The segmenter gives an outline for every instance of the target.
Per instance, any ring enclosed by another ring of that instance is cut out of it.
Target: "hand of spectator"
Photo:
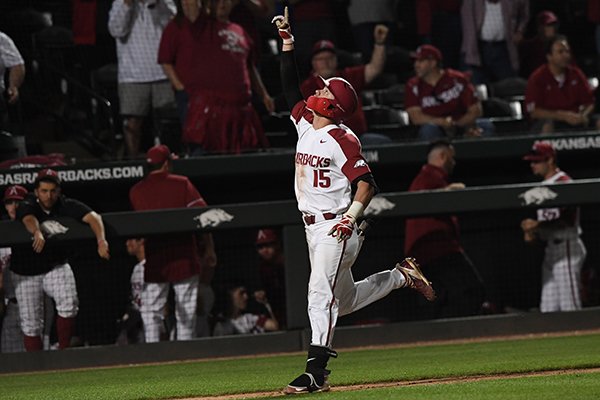
[[[33,243],[32,245],[34,252],[39,253],[43,250],[45,243],[45,239],[41,231],[39,230],[38,230],[34,233],[33,238]]]
[[[446,129],[447,129],[451,128],[455,126],[455,123],[451,116],[447,116],[449,117],[442,118],[439,124],[442,127]]]
[[[19,91],[17,87],[16,86],[12,86],[7,89],[8,101],[9,104],[15,104],[18,99],[19,95]]]
[[[458,190],[465,189],[466,187],[464,183],[460,182],[456,182],[448,184],[445,189],[448,190]]]
[[[578,125],[582,125],[584,124],[586,119],[582,114],[570,111],[564,111],[563,114],[563,120],[570,125],[574,126]]]
[[[523,34],[520,32],[515,32],[513,35],[513,41],[515,44],[519,44],[523,39]]]
[[[381,45],[385,44],[386,39],[389,31],[388,27],[382,24],[377,24],[374,29],[374,40],[375,44],[381,44]]]
[[[273,18],[271,22],[275,24],[278,29],[278,34],[283,40],[283,44],[294,44],[294,37],[291,32],[291,27],[289,23],[289,16],[288,7],[286,6],[284,10],[284,16],[278,15]]]
[[[107,260],[110,259],[109,247],[108,242],[104,239],[100,239],[97,243],[97,251],[100,257]]]
[[[483,130],[480,128],[476,126],[473,126],[469,127],[465,130],[464,135],[466,137],[481,137],[482,135]]]
[[[263,290],[258,290],[254,292],[254,297],[257,302],[261,304],[268,304],[268,300],[266,294],[267,293]]]
[[[263,97],[263,102],[265,106],[265,107],[269,113],[274,113],[275,111],[275,103],[273,99],[269,94],[265,94]]]
[[[523,219],[521,223],[521,227],[524,232],[529,232],[533,233],[534,230],[538,227],[539,223],[539,222],[530,218],[526,219]]]

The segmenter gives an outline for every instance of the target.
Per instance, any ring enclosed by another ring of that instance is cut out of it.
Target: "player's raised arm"
[[[283,41],[280,65],[282,87],[286,101],[290,110],[303,98],[299,88],[299,81],[294,52],[294,37],[291,32],[291,27],[289,23],[288,7],[285,7],[283,16],[279,15],[274,17],[272,21],[277,26],[278,32]]]

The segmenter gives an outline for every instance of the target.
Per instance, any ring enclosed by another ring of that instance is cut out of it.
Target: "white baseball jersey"
[[[540,236],[543,240],[564,239],[575,239],[581,235],[581,230],[579,222],[579,211],[577,208],[574,213],[570,209],[570,213],[574,219],[571,225],[566,227],[561,227],[558,229],[540,229]],[[557,207],[537,209],[537,220],[541,222],[555,220],[566,217],[565,213],[566,209]],[[565,172],[558,170],[554,175],[542,182],[544,184],[552,184],[573,181]]]
[[[290,118],[295,124],[298,134],[295,158],[295,190],[299,210],[306,215],[316,215],[325,213],[340,214],[346,211],[351,203],[351,184],[356,178],[371,172],[369,167],[361,154],[361,145],[355,134],[348,128],[343,125],[336,125],[332,124],[316,130],[312,127],[313,113],[307,109],[305,102],[301,101],[293,108]]]

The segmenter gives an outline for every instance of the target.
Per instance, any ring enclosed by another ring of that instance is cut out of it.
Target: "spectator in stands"
[[[137,262],[132,271],[130,278],[131,289],[130,292],[130,300],[123,315],[120,320],[120,332],[117,339],[117,344],[122,344],[141,343],[145,342],[143,322],[140,311],[142,299],[142,293],[145,288],[144,276],[145,254],[144,238],[133,238],[127,240],[125,244],[127,253],[136,258]]]
[[[419,260],[424,274],[430,279],[438,296],[436,302],[424,304],[423,318],[437,318],[475,315],[480,313],[484,300],[484,287],[478,272],[465,252],[460,242],[459,226],[457,217],[449,215],[431,217],[411,218],[406,220],[405,254]],[[449,142],[441,140],[432,143],[428,148],[427,162],[411,183],[408,191],[435,190],[460,190],[466,186],[462,183],[449,183],[449,177],[452,173],[455,165],[455,149]]]
[[[414,65],[416,76],[407,81],[405,93],[405,107],[412,123],[419,126],[418,139],[430,141],[439,138],[461,135],[466,136],[488,136],[493,134],[494,128],[490,120],[479,118],[482,114],[481,102],[477,98],[472,85],[463,73],[449,68],[442,69],[442,54],[436,47],[429,45],[421,45],[413,55],[415,59]]]
[[[273,229],[260,229],[257,234],[255,243],[259,259],[258,266],[261,286],[261,290],[255,291],[254,296],[259,297],[267,296],[273,301],[272,308],[274,314],[281,327],[286,326],[286,296],[284,255],[281,241],[277,232]]]
[[[519,46],[519,50],[521,74],[524,78],[528,78],[533,71],[547,62],[546,55],[546,42],[558,34],[559,21],[556,15],[552,12],[547,10],[539,13],[536,18],[536,35],[521,42]]]
[[[214,331],[214,336],[218,336],[238,334],[255,334],[279,330],[279,324],[272,311],[268,300],[262,291],[260,296],[255,296],[255,300],[264,306],[268,314],[260,314],[252,313],[247,311],[249,298],[247,290],[244,285],[233,285],[226,290],[226,299],[225,310],[220,321],[216,323]]]
[[[139,155],[144,117],[148,115],[152,108],[159,108],[174,102],[173,90],[162,68],[156,63],[156,59],[161,36],[164,28],[175,13],[174,5],[169,1],[143,0],[114,0],[109,15],[108,26],[110,34],[115,38],[117,47],[120,111],[124,118],[124,135],[127,152],[130,157],[135,157]]]
[[[20,352],[25,351],[23,334],[21,330],[19,315],[19,308],[15,293],[15,289],[12,280],[12,275],[9,269],[11,256],[11,248],[0,248],[0,320],[1,332],[0,341],[2,353]],[[5,190],[3,199],[4,207],[10,220],[16,220],[16,210],[18,205],[27,195],[27,189],[19,185],[10,186]]]
[[[373,35],[374,30],[377,25],[383,25],[387,27],[390,33],[385,38],[385,45],[393,44],[393,40],[398,37],[397,18],[397,7],[399,0],[351,0],[348,6],[348,15],[352,28],[354,40],[362,56],[363,62],[368,63],[371,59],[372,53],[377,39]]]
[[[571,56],[570,47],[566,37],[562,35],[558,35],[547,42],[546,51],[547,63],[534,71],[528,79],[525,97],[526,109],[533,123],[531,128],[535,132],[547,133],[562,130],[585,129],[589,127],[600,128],[599,119],[593,116],[595,97],[584,73],[576,66],[571,64]]]
[[[464,0],[461,8],[462,40],[461,52],[464,58],[465,69],[472,71],[472,80],[474,84],[484,84],[516,76],[519,69],[519,63],[517,45],[522,40],[529,17],[529,0]]]
[[[233,5],[232,0],[205,0],[201,9],[196,0],[180,0],[176,17],[166,27],[161,40],[158,59],[179,96],[178,105],[182,108],[187,107],[185,118],[182,141],[189,146],[191,155],[200,155],[206,153],[239,153],[243,151],[268,147],[268,141],[265,137],[261,122],[251,103],[251,87],[263,101],[268,112],[274,112],[274,103],[266,89],[254,63],[254,45],[242,27],[228,20]],[[189,104],[185,105],[184,96],[189,96]]]
[[[62,217],[70,217],[88,224],[96,237],[98,255],[105,260],[110,258],[108,241],[106,241],[102,217],[84,204],[76,200],[63,196],[61,192],[61,181],[56,170],[45,169],[39,172],[34,182],[34,196],[29,196],[17,206],[17,220],[21,221],[33,237],[32,245],[14,246],[10,264],[20,314],[21,326],[24,336],[24,343],[27,351],[38,351],[43,349],[42,339],[44,292],[54,299],[58,315],[56,325],[60,349],[69,348],[75,325],[75,318],[78,314],[79,304],[75,278],[68,261],[73,251],[71,245],[65,245],[53,239],[68,230],[55,219]]]
[[[418,35],[420,36],[422,44],[430,44],[439,48],[444,58],[446,67],[456,69],[460,68],[460,52],[462,39],[461,30],[461,0],[417,0],[415,5],[416,9],[416,20]]]
[[[211,278],[217,262],[212,235],[208,233],[199,234],[184,233],[165,236],[145,238],[145,252],[146,258],[144,280],[146,285],[141,298],[141,313],[144,325],[146,342],[159,342],[163,318],[163,311],[167,302],[170,286],[174,289],[178,340],[191,340],[194,336],[196,327],[198,286],[207,277]],[[147,156],[149,174],[130,189],[129,197],[134,211],[140,211],[177,208],[203,207],[207,204],[188,178],[170,173],[172,156],[168,146],[158,145],[148,149]]]
[[[538,239],[546,242],[545,256],[542,266],[542,285],[540,305],[541,312],[569,311],[577,310],[582,308],[580,285],[581,271],[587,254],[585,246],[580,238],[579,207],[556,207],[554,208],[537,209],[537,219],[528,218],[521,221],[521,227],[524,233],[524,240],[529,243]],[[532,150],[523,158],[529,162],[532,172],[543,179],[542,184],[564,183],[572,180],[565,172],[560,170],[557,164],[556,151],[550,143],[539,142],[534,145]]]
[[[310,76],[303,81],[300,88],[303,96],[307,98],[318,90],[323,89],[324,85],[323,79],[328,79],[335,76],[346,79],[358,93],[364,90],[383,70],[385,63],[385,42],[389,29],[383,25],[376,25],[373,32],[375,43],[369,64],[338,69],[338,61],[334,44],[327,40],[320,40],[314,44],[312,54],[312,71]],[[379,134],[367,133],[367,122],[362,107],[362,102],[359,95],[359,105],[354,115],[344,122],[360,139],[362,144],[371,144],[385,142],[390,142],[389,138]]]
[[[24,80],[25,74],[25,67],[23,58],[11,38],[2,32],[0,32],[0,93],[3,95],[0,95],[0,130],[7,128],[8,116],[7,104],[15,104],[19,98],[19,89]],[[4,78],[6,69],[8,69],[8,87],[6,87]]]

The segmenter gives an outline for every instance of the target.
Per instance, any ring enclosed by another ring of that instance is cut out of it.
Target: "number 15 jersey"
[[[351,183],[357,178],[371,172],[369,167],[362,155],[360,142],[354,133],[348,128],[343,125],[331,124],[315,130],[312,125],[314,114],[307,109],[304,101],[300,101],[294,107],[290,117],[296,127],[298,135],[295,158],[295,192],[298,203],[298,208],[303,214],[314,215],[325,213],[341,214],[347,210],[351,203]]]

